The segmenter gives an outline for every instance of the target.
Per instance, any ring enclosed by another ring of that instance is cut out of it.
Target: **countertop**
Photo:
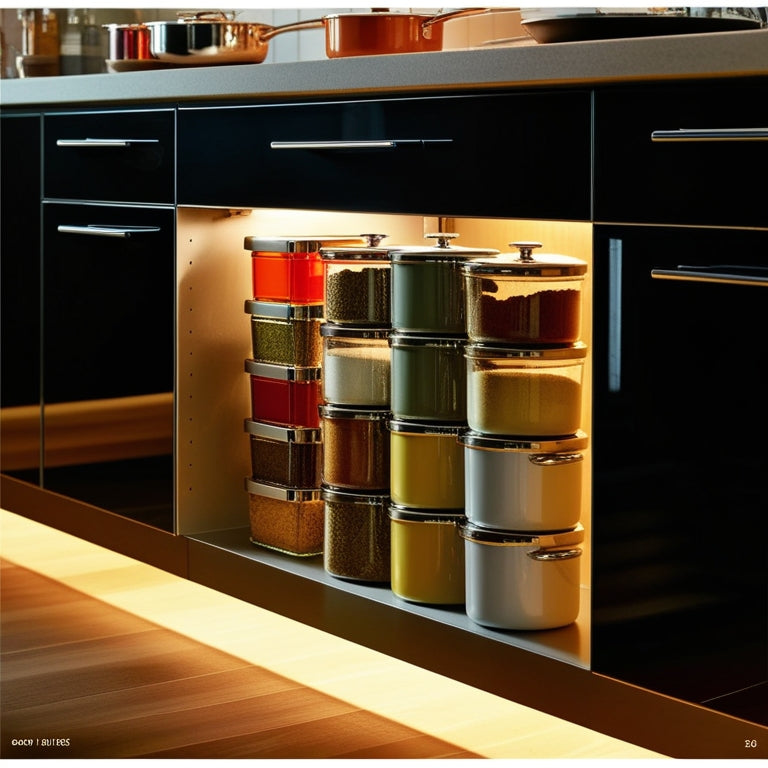
[[[768,29],[749,31],[667,36],[598,41],[496,46],[443,52],[345,58],[275,64],[247,64],[73,76],[1,80],[0,85],[0,105],[7,107],[146,103],[155,101],[262,100],[323,96],[409,93],[572,85],[768,75]]]

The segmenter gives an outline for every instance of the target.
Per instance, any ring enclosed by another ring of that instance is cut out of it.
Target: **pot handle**
[[[535,466],[557,466],[567,464],[575,463],[583,460],[583,454],[579,453],[571,453],[569,454],[537,454],[529,456],[529,462]]]
[[[528,557],[536,561],[542,562],[551,561],[557,561],[573,559],[580,557],[583,551],[579,548],[563,550],[552,550],[542,549],[536,550],[526,553]]]
[[[259,36],[262,41],[267,41],[278,34],[283,32],[321,28],[325,27],[325,18],[319,18],[317,19],[305,20],[275,27],[267,28],[266,31],[262,31]]]
[[[458,9],[439,14],[423,21],[421,26],[426,34],[429,27],[436,23],[440,23],[455,18],[472,15],[490,13],[495,9],[489,8],[466,8],[462,9]]]

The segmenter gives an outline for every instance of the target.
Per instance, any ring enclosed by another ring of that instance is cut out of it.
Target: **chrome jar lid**
[[[587,354],[587,345],[580,341],[569,345],[541,345],[526,347],[515,347],[507,345],[497,345],[481,343],[470,343],[465,345],[465,353],[467,358],[474,359],[498,359],[545,360],[564,360],[585,358]]]
[[[244,240],[244,248],[249,251],[256,252],[285,253],[312,253],[319,252],[322,247],[336,245],[348,245],[365,244],[361,236],[329,235],[325,236],[318,236],[284,237],[280,236],[272,237],[246,236]]]
[[[260,377],[286,381],[320,381],[322,369],[317,367],[284,366],[275,364],[258,362],[252,359],[245,360],[245,371],[249,374]]]
[[[389,515],[391,520],[401,522],[412,523],[435,523],[459,525],[466,521],[466,517],[463,509],[456,509],[452,510],[448,509],[416,509],[395,504],[391,504],[389,508]]]
[[[330,323],[323,323],[320,327],[320,335],[323,337],[329,337],[370,340],[386,340],[390,337],[388,328],[378,328],[350,326]]]
[[[321,418],[327,418],[381,421],[379,420],[390,421],[392,413],[388,408],[366,408],[362,409],[352,406],[346,406],[327,404],[322,404],[318,406],[319,414]]]
[[[457,437],[467,428],[463,425],[415,422],[397,419],[394,419],[389,422],[390,431],[394,433]]]
[[[451,240],[459,236],[455,233],[431,233],[425,235],[425,238],[432,238],[436,240],[436,245],[432,247],[407,246],[391,248],[390,255],[393,263],[414,262],[452,261],[463,261],[471,257],[488,256],[500,253],[495,249],[460,247],[451,246]]]
[[[467,447],[484,450],[510,452],[541,453],[569,453],[585,449],[588,445],[588,437],[581,429],[574,434],[560,437],[544,438],[502,436],[496,436],[464,429],[459,433],[458,442]]]
[[[360,246],[329,246],[320,248],[320,255],[323,260],[332,261],[389,261],[390,248],[379,247],[380,243],[389,236],[382,234],[361,234],[361,239],[367,244]]]
[[[249,419],[244,419],[244,431],[253,436],[278,442],[310,444],[311,443],[318,443],[322,441],[320,428],[314,427],[283,427],[256,421]]]
[[[587,270],[587,263],[573,257],[556,254],[537,254],[534,258],[533,249],[542,247],[542,243],[533,241],[519,241],[508,244],[519,249],[518,254],[504,253],[489,259],[474,259],[461,266],[465,274],[485,277],[498,276],[507,276],[519,278],[554,279],[564,277],[583,277]]]
[[[248,298],[245,302],[245,312],[257,318],[287,320],[303,320],[322,319],[324,308],[322,303],[314,304],[289,304],[277,302],[260,301]]]
[[[580,522],[573,528],[561,531],[543,532],[534,533],[495,529],[480,526],[466,521],[459,527],[459,534],[466,540],[493,546],[516,546],[537,547],[541,549],[555,549],[572,547],[582,543],[585,535],[583,527]]]
[[[377,506],[388,504],[390,497],[388,492],[380,493],[362,493],[358,491],[346,491],[324,485],[321,488],[321,495],[324,501],[338,503]]]
[[[290,502],[304,502],[321,500],[321,489],[297,489],[289,488],[269,483],[257,482],[250,478],[245,478],[245,488],[248,493],[273,499]]]

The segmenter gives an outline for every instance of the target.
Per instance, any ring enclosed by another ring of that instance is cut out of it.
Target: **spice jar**
[[[391,355],[391,406],[394,417],[398,419],[464,423],[466,419],[466,363],[464,354],[465,338],[392,333],[390,337]]]
[[[391,321],[390,262],[388,249],[377,246],[386,235],[364,235],[369,245],[361,247],[344,247],[322,248],[320,252],[324,270],[325,314],[326,320],[331,323],[359,326],[369,325],[379,327],[388,327]]]
[[[389,424],[390,434],[390,494],[393,503],[404,507],[436,509],[454,509],[463,507],[465,503],[464,468],[463,450],[457,439],[462,427],[454,425],[424,424],[392,419]]]
[[[325,404],[319,407],[323,444],[322,483],[333,488],[373,491],[388,490],[390,477],[390,450],[388,424],[391,412],[381,409],[362,410]]]
[[[322,455],[321,429],[301,427],[289,428],[245,419],[245,431],[249,434],[252,472],[252,480],[259,482],[266,482],[293,488],[318,488],[320,484]]]
[[[323,488],[321,493],[325,506],[324,568],[331,575],[342,578],[370,582],[390,582],[391,555],[390,548],[389,496],[377,494],[371,495],[349,493]]]
[[[253,298],[257,300],[303,304],[322,303],[324,299],[323,270],[319,251],[324,245],[343,244],[363,244],[359,237],[330,236],[326,238],[309,237],[305,238],[268,238],[248,236],[244,240],[244,248],[251,252]]]
[[[297,489],[285,488],[265,483],[258,483],[247,477],[246,488],[249,495],[249,510],[251,542],[272,549],[291,555],[314,556],[322,553],[324,530],[324,506],[320,489]]]
[[[322,388],[324,401],[340,405],[390,407],[390,364],[389,333],[386,329],[356,328],[325,323],[320,330],[323,344],[322,357],[323,377]]]
[[[464,544],[458,533],[458,527],[465,519],[461,511],[440,511],[414,510],[391,504],[389,509],[391,528],[391,588],[394,594],[408,601],[429,604],[461,604],[465,602],[465,563]]]
[[[464,431],[457,439],[464,454],[464,475],[466,492],[465,513],[469,523],[485,527],[521,531],[542,531],[563,530],[578,525],[581,513],[584,456],[582,452],[587,446],[587,437],[582,431],[570,437],[538,440],[516,439]]]
[[[415,247],[391,249],[390,253],[392,274],[391,299],[391,315],[392,327],[399,331],[414,333],[466,334],[464,287],[460,267],[469,258],[497,254],[498,250],[452,247],[449,242],[458,235],[451,233],[438,233],[424,236],[437,239],[437,246],[420,248]]]
[[[531,534],[482,528],[466,522],[458,529],[465,544],[466,586],[466,611],[469,618],[476,623],[488,627],[509,630],[542,630],[565,626],[576,620],[580,606],[580,558],[582,551],[579,545],[584,540],[584,531],[580,525],[571,530],[551,533]]]
[[[265,422],[288,426],[319,427],[318,405],[321,401],[321,367],[282,366],[250,360],[245,360],[245,371],[250,374],[251,390],[252,420],[259,422]]]
[[[542,246],[537,242],[517,242],[510,244],[519,248],[519,255],[504,254],[486,259],[473,259],[462,266],[465,287],[467,332],[470,341],[521,344],[568,344],[579,340],[581,328],[581,289],[587,268],[586,262],[567,256],[544,254],[533,257],[532,250]]]
[[[322,341],[320,335],[320,326],[322,322],[323,308],[321,304],[311,305],[292,304],[246,300],[245,311],[251,315],[251,328],[253,359],[262,362],[293,366],[320,367],[322,360]]]
[[[583,368],[587,350],[582,342],[570,346],[558,347],[520,348],[471,344],[466,345],[467,369],[467,421],[471,430],[483,433],[535,437],[572,435],[580,428],[581,417]]]

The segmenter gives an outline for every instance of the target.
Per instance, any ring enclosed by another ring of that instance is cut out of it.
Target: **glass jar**
[[[390,407],[390,365],[389,332],[383,329],[355,328],[325,323],[320,328],[323,346],[322,356],[323,378],[322,388],[324,402],[343,405],[379,407]]]
[[[320,252],[324,270],[325,316],[329,323],[365,326],[388,327],[391,322],[390,261],[388,249],[377,246],[386,235],[366,235],[368,247],[343,247],[323,248]]]
[[[412,510],[392,504],[390,508],[391,540],[391,589],[396,596],[411,602],[430,604],[463,604],[465,600],[465,563],[464,544],[458,532],[459,526],[465,520],[462,512]]]
[[[451,509],[461,508],[465,505],[464,468],[463,450],[457,439],[462,427],[454,425],[422,424],[392,419],[389,424],[390,434],[390,495],[394,504],[410,508]]]
[[[546,348],[519,348],[470,344],[466,346],[467,368],[467,421],[471,430],[483,433],[535,437],[574,435],[581,426],[583,368],[587,350],[582,342],[570,346]]]
[[[259,362],[305,367],[319,367],[322,362],[322,343],[320,332],[323,310],[322,305],[297,305],[275,302],[248,300],[245,303],[245,311],[251,315],[251,331],[253,359]]]
[[[287,426],[319,427],[318,406],[321,401],[321,367],[282,366],[258,362],[254,360],[245,360],[245,371],[250,374],[252,417],[253,421],[270,423]]]
[[[293,488],[316,488],[320,486],[322,456],[322,446],[320,429],[302,427],[288,428],[245,419],[245,432],[249,434],[252,474],[252,479],[257,482],[266,482]]]
[[[295,556],[314,556],[322,554],[324,531],[324,506],[320,489],[297,489],[285,488],[265,483],[258,483],[247,477],[245,486],[249,496],[250,539],[252,543]]]
[[[532,257],[532,249],[542,246],[540,242],[518,242],[510,244],[519,248],[519,255],[503,254],[486,259],[473,259],[463,265],[466,305],[467,333],[470,341],[477,342],[523,344],[566,344],[578,341],[581,333],[581,290],[587,268],[587,263],[571,257],[548,254]]]
[[[452,233],[439,233],[424,236],[437,239],[437,245],[433,247],[394,248],[390,251],[392,274],[391,299],[391,322],[394,330],[411,333],[430,333],[446,335],[466,333],[464,287],[460,267],[469,258],[497,254],[498,250],[452,247],[449,240],[458,236]]]
[[[466,419],[466,363],[464,354],[465,338],[445,337],[392,333],[390,337],[391,355],[391,407],[395,419],[464,423]]]
[[[391,413],[386,410],[361,410],[325,404],[319,408],[323,442],[322,483],[332,488],[349,489],[363,491],[388,491],[390,478],[390,450],[388,424]]]
[[[391,563],[390,538],[390,525],[388,512],[389,500],[388,495],[356,494],[323,488],[321,492],[325,508],[324,570],[335,577],[370,582],[389,582]]]

